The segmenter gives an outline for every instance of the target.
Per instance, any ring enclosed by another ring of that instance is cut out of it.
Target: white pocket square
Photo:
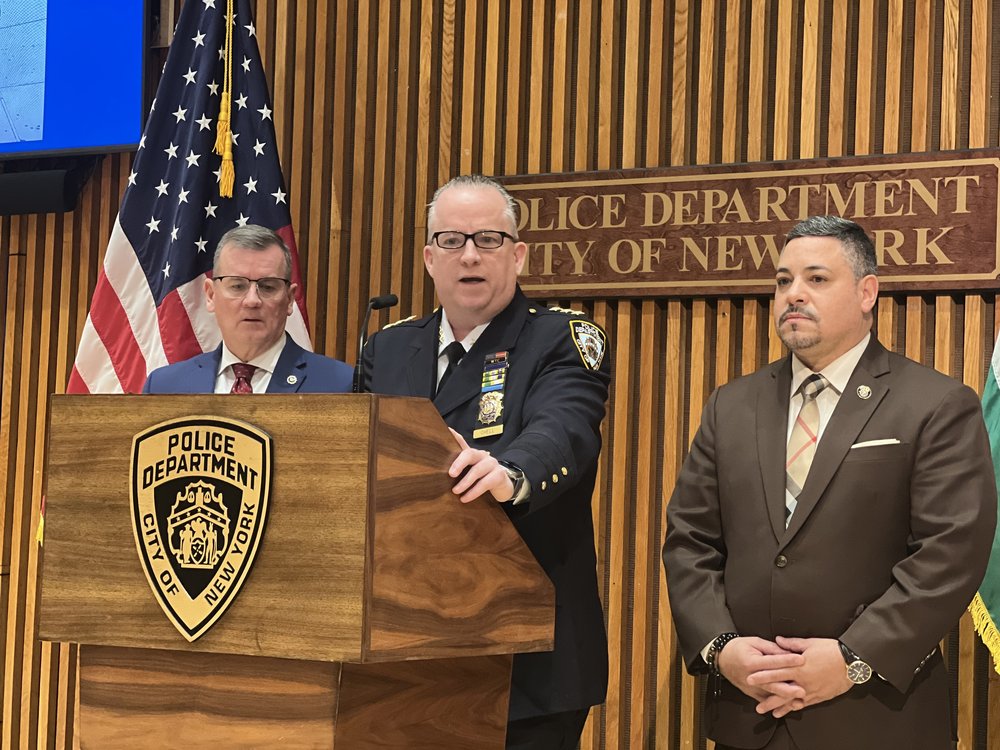
[[[886,439],[878,439],[860,442],[852,445],[850,449],[853,450],[859,448],[864,448],[885,445],[891,445],[900,444],[900,440],[893,438],[888,438]]]

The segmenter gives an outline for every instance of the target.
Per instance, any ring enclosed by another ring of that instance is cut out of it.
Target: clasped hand
[[[771,713],[777,719],[791,712],[829,700],[845,692],[852,687],[837,640],[820,638],[786,638],[779,636],[774,642],[753,636],[736,638],[727,643],[718,657],[718,666],[721,673],[727,680],[758,703],[756,710],[759,714]]]

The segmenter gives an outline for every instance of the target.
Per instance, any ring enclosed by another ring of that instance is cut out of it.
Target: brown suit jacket
[[[961,383],[886,350],[872,337],[826,428],[788,530],[784,525],[785,452],[791,372],[789,357],[713,392],[667,508],[668,531],[663,551],[670,603],[684,657],[691,671],[705,670],[699,651],[718,634],[839,638],[882,676],[833,700],[796,712],[784,720],[799,747],[819,750],[906,748],[934,750],[949,747],[954,734],[944,664],[937,653],[915,674],[918,665],[955,624],[980,584],[991,549],[998,508],[994,474],[978,396]],[[749,748],[763,747],[775,729],[776,719],[754,713],[755,702],[726,682],[719,699],[709,695],[705,712],[709,736],[724,744]],[[899,443],[852,448],[858,442],[893,439]]]

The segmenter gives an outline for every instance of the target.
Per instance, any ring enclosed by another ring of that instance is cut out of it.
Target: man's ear
[[[515,243],[513,250],[514,252],[515,266],[519,276],[522,272],[523,266],[526,258],[527,250],[527,244],[521,241]]]
[[[878,295],[878,278],[874,275],[869,274],[863,277],[859,282],[860,286],[862,311],[866,315],[870,314],[876,302]]]
[[[433,280],[434,275],[433,270],[433,259],[434,261],[433,251],[430,245],[425,245],[423,249],[423,258],[426,270]]]
[[[215,313],[214,296],[214,283],[211,277],[205,279],[204,289],[206,309],[210,312]]]

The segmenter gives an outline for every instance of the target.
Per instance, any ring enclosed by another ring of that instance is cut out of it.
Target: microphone
[[[379,310],[394,307],[398,302],[398,296],[391,293],[371,298],[367,305],[365,314],[359,337],[358,355],[353,378],[353,393],[360,393],[363,382],[364,369],[363,360],[363,351],[368,338],[368,327],[371,314],[373,310]]]

